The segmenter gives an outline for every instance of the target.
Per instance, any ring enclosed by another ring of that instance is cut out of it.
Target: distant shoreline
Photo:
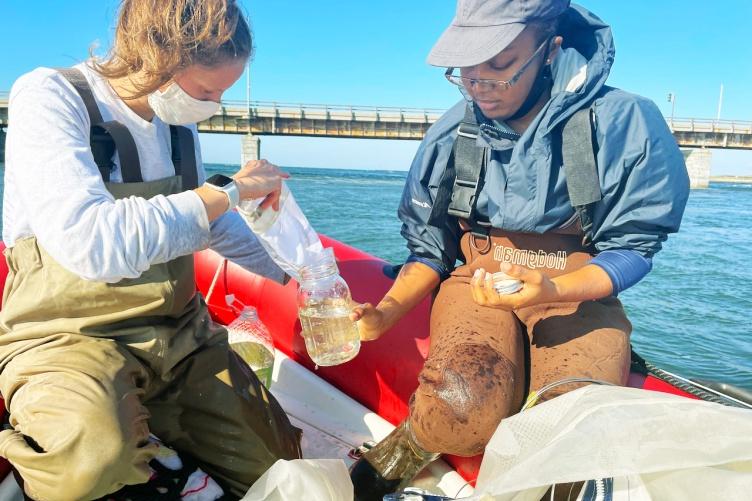
[[[737,184],[752,184],[752,176],[710,176],[710,182],[732,183]]]

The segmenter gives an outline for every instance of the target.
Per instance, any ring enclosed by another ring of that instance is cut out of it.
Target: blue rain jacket
[[[563,16],[561,27],[566,53],[579,53],[582,66],[586,65],[585,77],[580,71],[580,87],[573,91],[556,91],[519,140],[497,139],[481,133],[477,144],[493,148],[486,171],[484,187],[478,197],[477,214],[489,219],[493,227],[508,231],[542,233],[564,226],[575,216],[567,192],[561,158],[561,123],[578,110],[593,105],[595,113],[595,139],[598,145],[597,162],[603,199],[595,205],[593,238],[597,251],[623,249],[635,251],[648,259],[658,251],[669,233],[678,231],[689,192],[689,181],[683,157],[661,113],[651,100],[605,85],[614,57],[614,47],[610,27],[584,8],[573,5]],[[403,224],[401,232],[411,253],[409,260],[424,262],[443,275],[453,270],[458,257],[461,232],[456,219],[450,216],[428,223],[436,196],[466,105],[464,99],[448,111],[429,129],[411,165],[398,213]],[[554,64],[553,73],[556,89],[565,71]]]

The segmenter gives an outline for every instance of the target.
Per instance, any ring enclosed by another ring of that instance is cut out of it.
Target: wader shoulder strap
[[[449,215],[471,220],[474,211],[478,193],[480,189],[480,182],[487,158],[487,148],[477,146],[476,142],[479,132],[479,126],[472,106],[467,106],[465,115],[457,130],[457,137],[454,143],[451,160],[453,160],[455,175],[448,211]]]
[[[115,121],[104,122],[100,111],[87,80],[81,71],[75,68],[57,69],[74,88],[82,99],[85,105],[91,122],[90,141],[93,156],[104,181],[109,183],[112,166],[111,157],[117,151],[124,183],[141,182],[142,178],[137,147],[129,130],[122,123]]]
[[[432,226],[437,227],[442,227],[447,220],[449,203],[451,199],[455,176],[454,165],[454,148],[450,151],[450,155],[438,184],[435,199],[427,223]]]
[[[198,187],[198,181],[197,166],[194,142],[194,137],[192,131],[186,127],[170,125],[172,159],[176,175],[182,175],[182,190],[190,190]]]
[[[92,127],[92,141],[105,141],[113,144],[119,158],[122,178],[123,183],[134,183],[143,181],[137,147],[133,138],[130,132],[122,123],[115,121],[104,122]],[[111,153],[107,164],[111,163]]]
[[[92,126],[103,122],[102,116],[92,92],[87,80],[81,71],[75,68],[64,68],[56,70],[65,77],[68,82],[72,85],[82,99],[85,105],[91,121]]]
[[[440,184],[430,221],[442,216],[443,208],[447,202],[450,182],[454,180],[451,190],[451,197],[446,212],[450,215],[467,220],[474,233],[482,234],[487,233],[488,222],[475,221],[474,211],[478,193],[482,187],[482,177],[488,157],[487,148],[477,146],[476,141],[480,129],[472,107],[468,106],[464,117],[458,128],[457,135],[447,167]],[[594,139],[593,124],[594,111],[592,106],[578,111],[565,122],[562,131],[562,156],[570,202],[577,214],[583,230],[583,245],[589,250],[594,252],[592,211],[594,204],[602,199],[596,161],[597,144]]]
[[[594,140],[593,122],[594,118],[594,111],[592,106],[578,111],[567,120],[562,129],[562,158],[566,182],[571,204],[579,217],[584,234],[583,245],[593,251],[593,227],[592,212],[594,204],[602,199],[596,161],[597,146]]]

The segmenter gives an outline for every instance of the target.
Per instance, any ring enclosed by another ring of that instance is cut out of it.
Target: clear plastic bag
[[[353,486],[346,466],[344,461],[331,459],[309,460],[300,459],[288,461],[279,460],[256,481],[246,494],[241,501],[351,501],[354,496]]]
[[[323,248],[317,233],[310,224],[295,200],[287,185],[283,183],[279,204],[279,211],[275,211],[270,207],[262,211],[259,206],[262,200],[247,200],[240,203],[238,207],[238,211],[246,223],[275,262],[281,268],[290,276],[300,282],[300,269],[314,261]]]
[[[689,501],[752,499],[752,411],[734,408],[657,392],[610,386],[587,386],[553,399],[502,421],[487,447],[480,471],[474,500],[492,501],[538,501],[551,485],[596,479],[612,479],[613,499],[648,500],[680,499]]]

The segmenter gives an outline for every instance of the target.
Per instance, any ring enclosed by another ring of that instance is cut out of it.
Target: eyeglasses
[[[549,38],[540,45],[532,55],[509,80],[481,79],[470,78],[454,74],[455,68],[449,67],[445,73],[445,78],[451,83],[459,87],[461,91],[473,89],[481,92],[502,91],[506,90],[512,86],[517,82],[543,49],[548,47],[550,40]]]

